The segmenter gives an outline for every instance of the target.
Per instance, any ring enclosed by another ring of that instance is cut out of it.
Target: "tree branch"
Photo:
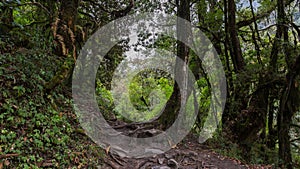
[[[259,15],[258,13],[254,19],[253,17],[248,19],[237,22],[237,27],[240,28],[246,26],[247,26],[258,20],[266,17],[270,15],[272,11],[273,12],[276,8],[277,4],[275,4],[275,5],[270,8],[270,9],[265,12],[260,13]],[[287,3],[285,3],[285,7],[291,4],[294,0],[287,0]]]
[[[300,29],[299,28],[295,23],[291,22],[291,26],[295,29],[298,35],[298,39],[300,42]]]
[[[294,124],[293,123],[289,125],[291,126],[289,127],[295,127],[300,129],[300,125]]]
[[[6,158],[19,156],[19,154],[2,154],[4,155],[0,155],[0,159],[5,159]]]

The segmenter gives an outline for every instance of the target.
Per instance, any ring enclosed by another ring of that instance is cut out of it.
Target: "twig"
[[[119,164],[119,165],[124,166],[120,160],[119,160],[114,156],[110,153],[110,157]]]
[[[0,159],[3,159],[11,157],[16,157],[20,155],[18,154],[2,154],[4,155],[0,155]]]
[[[144,122],[139,122],[129,123],[117,126],[112,127],[115,129],[118,129],[126,127],[134,126],[139,125],[154,124],[155,124],[155,119],[150,121]]]
[[[118,169],[121,168],[117,165],[108,160],[109,161],[105,161],[106,164],[110,166],[114,169]]]

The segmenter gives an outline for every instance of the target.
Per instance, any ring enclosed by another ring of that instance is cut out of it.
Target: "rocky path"
[[[249,169],[264,169],[273,168],[270,166],[251,166],[244,164],[237,160],[228,158],[216,153],[212,151],[207,147],[198,143],[197,138],[190,133],[183,141],[170,150],[162,154],[157,155],[150,158],[141,158],[137,159],[133,158],[121,158],[114,154],[107,152],[107,156],[105,159],[105,163],[99,168],[104,169]]]

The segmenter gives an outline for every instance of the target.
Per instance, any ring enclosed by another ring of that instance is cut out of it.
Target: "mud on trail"
[[[115,154],[109,152],[109,149],[107,149],[107,155],[105,158],[104,164],[98,168],[105,169],[249,169],[265,169],[272,168],[272,166],[252,166],[244,164],[237,160],[223,156],[210,150],[207,146],[198,143],[198,139],[194,134],[189,134],[186,138],[174,147],[165,153],[146,158],[122,158]],[[134,126],[114,123],[113,126],[116,126],[117,130],[122,132],[126,135],[131,134],[137,135],[142,133],[149,132],[145,126],[141,130],[137,130]]]

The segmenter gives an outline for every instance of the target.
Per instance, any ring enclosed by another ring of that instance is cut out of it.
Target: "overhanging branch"
[[[253,17],[237,22],[237,27],[240,28],[246,26],[247,26],[260,19],[267,17],[275,10],[277,5],[276,4],[273,6],[268,10],[264,12],[257,14],[255,18]],[[287,0],[286,4],[285,2],[285,7],[286,7],[291,4],[294,0]]]

